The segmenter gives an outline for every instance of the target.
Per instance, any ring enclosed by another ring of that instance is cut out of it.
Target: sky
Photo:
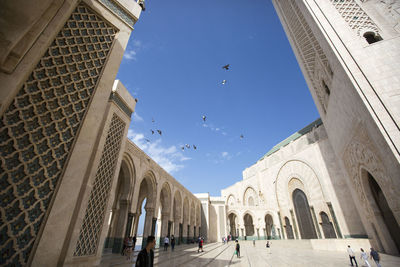
[[[209,193],[213,196],[220,196],[220,190],[242,180],[242,171],[253,165],[273,146],[318,118],[318,113],[293,52],[270,0],[253,0],[245,1],[233,0],[199,1],[153,1],[149,0],[132,33],[117,77],[138,101],[127,136],[168,172],[193,193]],[[186,144],[190,145],[191,149],[180,149]],[[230,63],[229,71],[221,68]],[[157,133],[157,129],[162,130],[162,136]],[[201,120],[204,114],[206,121]]]

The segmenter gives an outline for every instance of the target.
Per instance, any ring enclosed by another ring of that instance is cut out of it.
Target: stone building
[[[0,266],[96,266],[100,261],[104,248],[120,253],[124,236],[136,234],[143,203],[145,207],[144,237],[158,233],[159,237],[174,233],[177,237],[178,244],[193,238],[200,229],[200,201],[159,166],[126,137],[136,101],[119,81],[114,81],[132,30],[143,8],[135,1],[115,0],[88,0],[24,1],[1,1],[0,38],[0,149],[1,153],[0,182],[1,215],[0,234]]]
[[[337,249],[350,242],[363,244],[370,243],[380,251],[398,255],[400,247],[400,93],[400,14],[399,0],[272,0],[293,49],[320,114],[321,118],[278,144],[255,164],[243,172],[243,180],[221,191],[221,196],[213,197],[208,194],[192,194],[167,173],[126,137],[136,101],[115,77],[134,25],[139,18],[143,5],[128,0],[44,0],[30,1],[0,1],[0,162],[0,265],[31,266],[91,266],[99,263],[104,249],[120,253],[123,236],[137,234],[139,217],[145,216],[144,235],[164,236],[174,233],[179,243],[184,243],[200,234],[212,241],[218,241],[229,233],[240,238],[310,239],[317,246],[336,244]],[[145,214],[140,213],[144,204]]]
[[[323,122],[315,122],[316,129],[305,128],[276,146],[254,165],[243,172],[243,181],[223,190],[222,195],[226,202],[227,231],[237,236],[292,238],[330,238],[367,237],[371,244],[380,251],[391,254],[399,254],[400,246],[400,65],[400,0],[381,1],[375,0],[272,0],[312,95]]]

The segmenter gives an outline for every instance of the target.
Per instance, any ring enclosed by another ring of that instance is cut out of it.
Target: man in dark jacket
[[[154,236],[148,236],[147,239],[147,244],[145,248],[140,251],[137,257],[136,264],[135,266],[138,267],[153,267],[154,259],[154,253],[153,249],[154,249],[156,243],[155,238]]]

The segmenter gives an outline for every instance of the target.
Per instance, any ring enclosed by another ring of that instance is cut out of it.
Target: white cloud
[[[183,162],[192,159],[185,156],[178,150],[176,146],[164,147],[161,143],[161,139],[153,140],[151,142],[147,142],[147,141],[142,133],[137,133],[130,129],[128,131],[128,138],[134,142],[138,147],[144,151],[158,164],[168,172],[171,173],[176,172],[183,168],[184,168]]]
[[[222,130],[225,128],[221,127],[214,127],[212,124],[208,124],[204,123],[201,125],[205,128],[209,128],[212,131],[216,132],[220,132],[220,133],[225,136],[228,134],[224,131]]]
[[[133,117],[133,121],[136,122],[142,122],[143,120],[143,118],[136,112],[134,112]]]
[[[136,58],[137,52],[135,50],[131,49],[126,49],[128,50],[125,50],[123,57],[128,60],[132,60],[136,61],[138,59]]]
[[[123,57],[128,60],[132,60],[135,61],[137,60],[137,56],[136,58],[138,51],[140,51],[143,47],[142,42],[139,40],[133,40],[132,44],[129,44],[127,48],[124,53]]]

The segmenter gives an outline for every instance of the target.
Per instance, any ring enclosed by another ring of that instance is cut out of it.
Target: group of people
[[[171,250],[174,251],[175,243],[175,241],[176,243],[175,238],[173,234],[169,240],[169,237],[167,236],[165,236],[164,241],[164,251],[168,251],[168,248],[170,244],[171,246]]]
[[[222,237],[222,242],[225,244],[232,240],[232,235],[228,235],[227,237],[223,236],[225,237]]]
[[[360,248],[361,253],[360,260],[361,258],[364,262],[366,266],[371,267],[370,262],[369,264],[369,259],[373,259],[378,267],[381,267],[380,262],[380,257],[378,252],[372,248],[370,248],[370,252],[368,257],[368,255],[364,250],[363,248]],[[349,244],[347,250],[350,260],[351,266],[355,266],[353,264],[353,260],[354,262],[356,267],[358,267],[358,264],[356,260],[355,254],[352,248],[351,248]]]

